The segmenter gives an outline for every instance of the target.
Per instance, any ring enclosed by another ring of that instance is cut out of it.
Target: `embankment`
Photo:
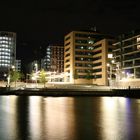
[[[2,90],[0,91],[0,95],[9,95],[26,96],[65,96],[63,97],[68,96],[120,96],[131,97],[135,97],[139,98],[140,96],[140,89],[120,89],[104,90],[97,90],[93,89],[95,90],[88,89],[90,90],[84,89],[26,89],[24,90]]]

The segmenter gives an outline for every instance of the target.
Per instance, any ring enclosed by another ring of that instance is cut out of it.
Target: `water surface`
[[[0,96],[0,140],[140,140],[140,99],[135,99],[119,97],[52,97],[30,96],[26,97],[18,96]]]

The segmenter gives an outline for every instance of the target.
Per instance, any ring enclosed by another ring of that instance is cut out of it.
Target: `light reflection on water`
[[[30,140],[88,140],[92,139],[97,140],[123,140],[140,139],[140,132],[139,134],[140,126],[140,99],[132,99],[120,97],[45,97],[31,96],[27,97],[9,96],[0,96],[0,140],[23,140],[21,139]]]
[[[104,129],[103,128],[102,134],[102,138],[103,138],[107,140],[122,139],[121,136],[123,135],[120,135],[125,128],[126,131],[127,127],[126,128],[127,121],[126,116],[122,116],[125,115],[127,110],[126,105],[127,107],[126,100],[127,99],[121,98],[103,98],[102,104],[101,106],[102,110],[101,115],[102,120],[101,123]],[[122,131],[122,127],[123,125],[123,129]],[[120,111],[123,110],[123,112]]]
[[[73,99],[71,98],[55,98],[55,101],[54,98],[44,98],[32,97],[29,99],[30,105],[29,103],[30,109],[29,107],[30,112],[29,116],[30,128],[30,133],[33,140],[40,139],[41,137],[45,139],[47,139],[49,136],[49,139],[59,139],[63,138],[68,139],[66,138],[70,138],[74,139],[71,136],[71,132],[73,135],[73,127],[72,129],[73,124],[75,123],[70,121],[74,121],[72,117],[74,109],[72,108],[70,108],[74,106],[71,106],[68,110],[68,104],[73,104]],[[37,130],[39,131],[36,131]]]
[[[17,107],[16,109],[17,97],[15,96],[1,96],[0,98],[0,139],[3,140],[3,139],[6,140],[8,135],[9,136],[10,136],[11,139],[15,139],[18,133],[17,120],[17,109],[16,111]],[[1,136],[2,136],[4,137],[1,138]],[[13,132],[14,130],[14,134]]]

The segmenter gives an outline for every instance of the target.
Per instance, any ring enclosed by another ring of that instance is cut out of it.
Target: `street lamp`
[[[39,64],[35,63],[35,70],[36,74],[38,70],[38,65]]]
[[[108,78],[109,82],[109,86],[113,85],[112,84],[112,80],[113,70],[113,64],[116,62],[113,60],[112,59],[110,63],[107,63],[107,67],[109,76]]]
[[[36,88],[37,86],[37,75],[38,69],[38,65],[39,64],[35,63],[35,75],[33,79],[35,79],[36,83]]]
[[[9,67],[8,73],[7,82],[7,86],[10,87],[10,81],[11,77],[10,74],[11,70],[14,71],[15,70],[15,66],[13,64],[10,69]]]
[[[11,70],[15,70],[15,66],[13,64],[11,68],[13,69]]]

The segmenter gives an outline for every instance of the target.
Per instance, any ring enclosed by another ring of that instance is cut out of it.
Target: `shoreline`
[[[60,97],[77,96],[82,96],[80,97],[89,96],[108,96],[117,97],[115,96],[122,97],[127,97],[140,98],[140,89],[119,89],[103,90],[103,89],[101,90],[97,89],[99,90],[93,89],[95,90],[87,89],[61,89],[63,88],[55,89],[49,89],[51,88],[43,89],[28,89],[20,90],[22,89],[16,90],[9,90],[4,88],[0,90],[0,96],[16,95],[17,96],[45,96]]]

